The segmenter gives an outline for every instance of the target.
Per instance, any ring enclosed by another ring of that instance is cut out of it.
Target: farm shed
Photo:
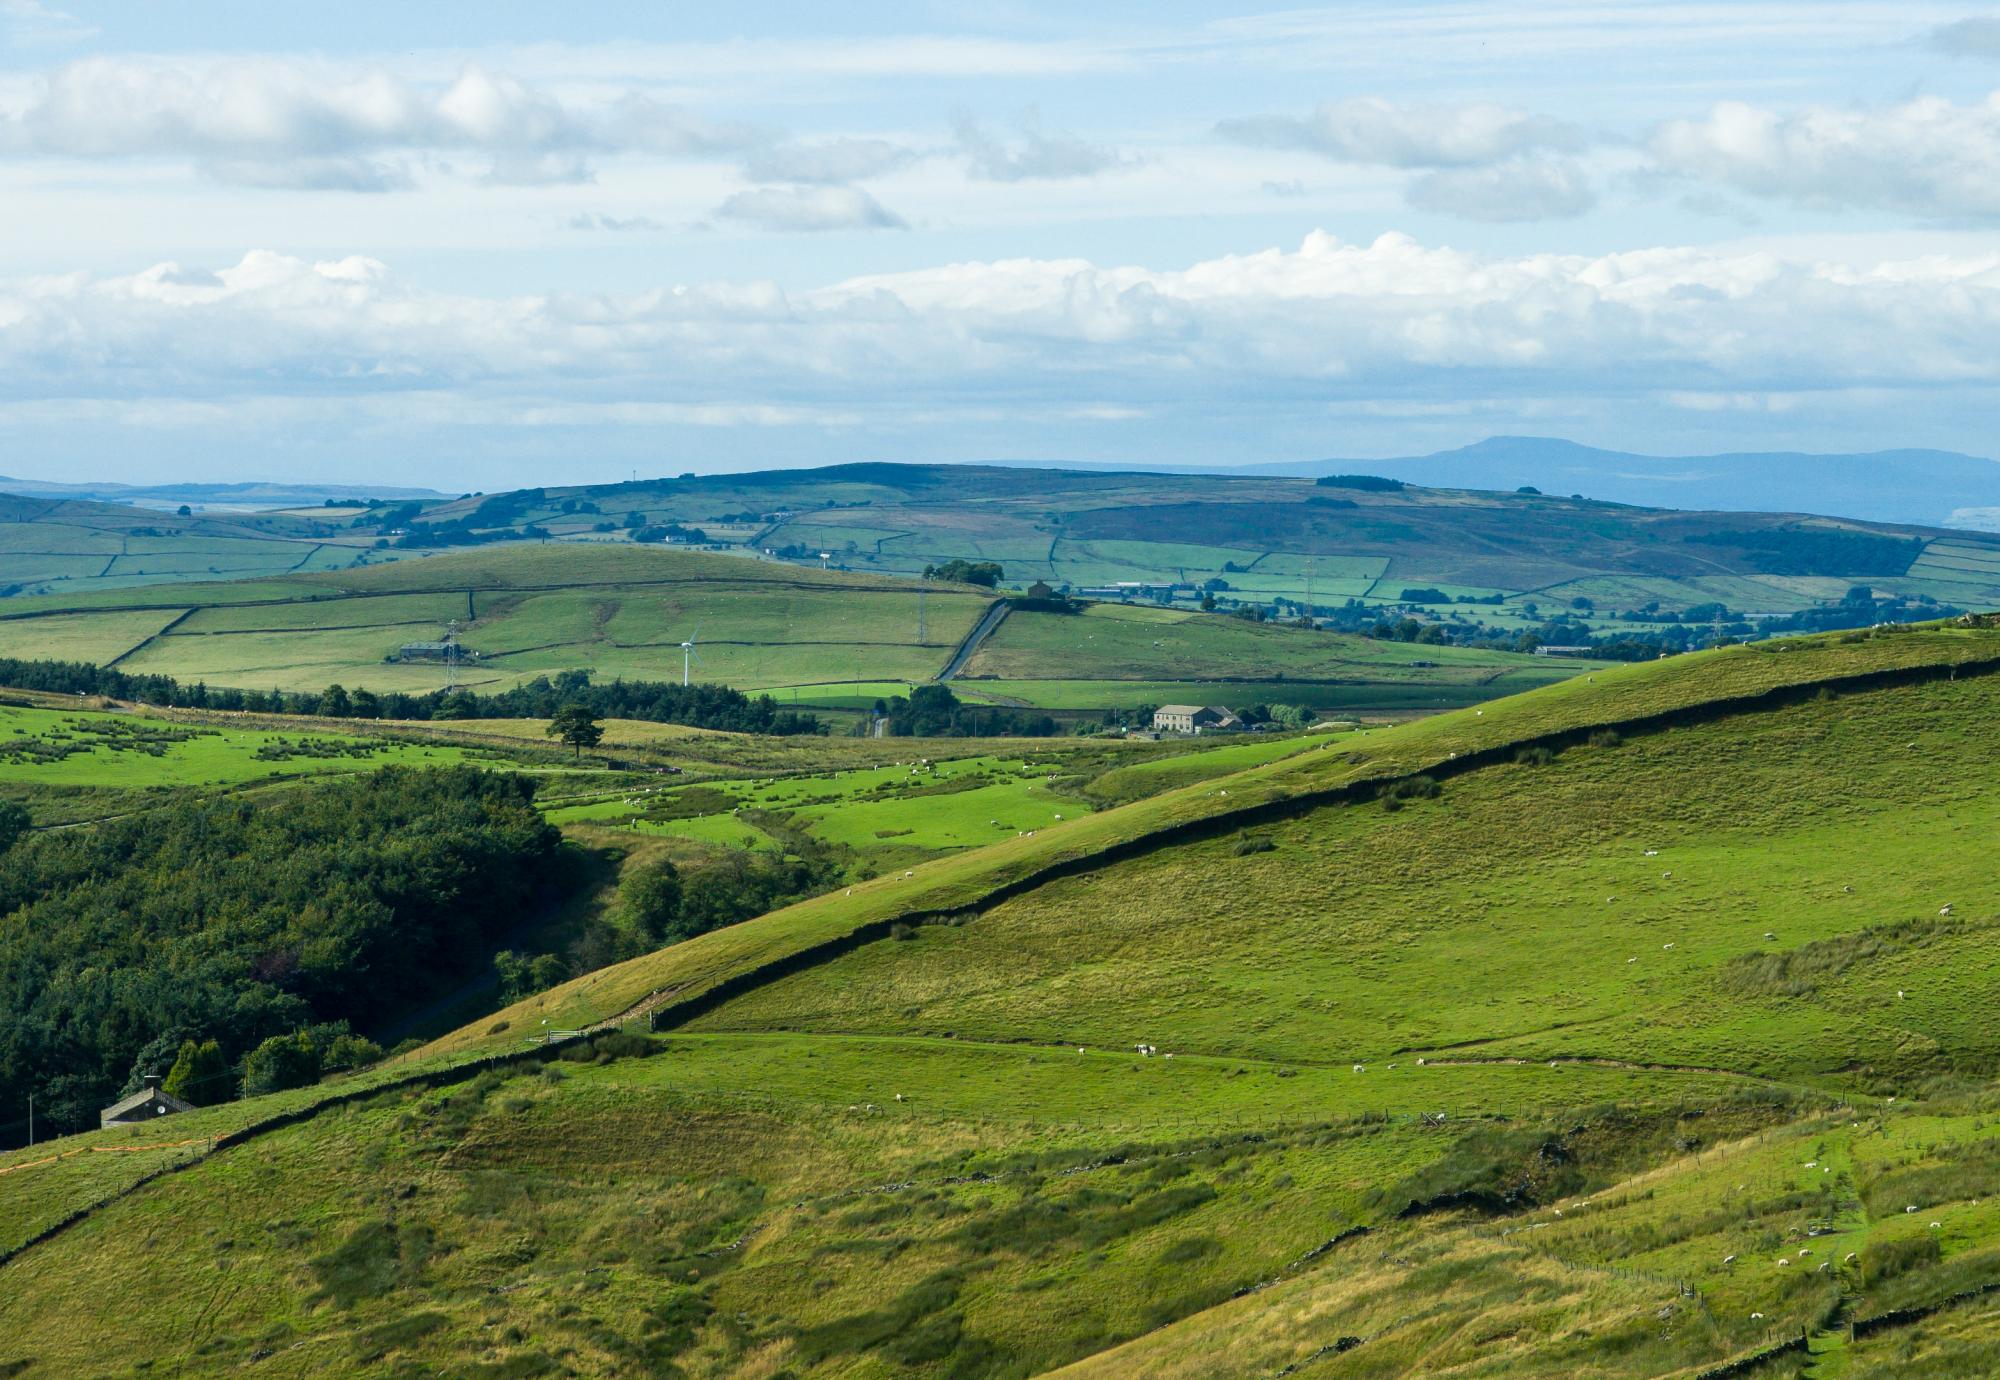
[[[140,1090],[101,1110],[100,1128],[138,1124],[153,1120],[160,1116],[194,1110],[192,1105],[164,1091],[157,1075],[147,1075]]]

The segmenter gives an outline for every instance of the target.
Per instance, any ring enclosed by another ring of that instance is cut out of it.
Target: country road
[[[1005,600],[996,600],[979,622],[967,636],[937,678],[939,682],[948,681],[959,672],[984,641],[1000,626],[1011,610],[1011,605]]]

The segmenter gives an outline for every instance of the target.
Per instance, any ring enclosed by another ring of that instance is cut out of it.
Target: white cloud
[[[1030,111],[1020,124],[1013,142],[993,134],[971,117],[960,117],[954,126],[958,145],[966,159],[969,176],[979,180],[1006,182],[1048,179],[1081,178],[1131,165],[1132,161],[1112,147],[1092,144],[1070,135],[1043,133],[1037,113]]]
[[[815,142],[788,142],[752,152],[745,162],[745,174],[754,181],[831,184],[856,181],[890,172],[904,166],[918,157],[917,151],[886,140],[844,137]]]
[[[406,154],[468,152],[491,156],[488,181],[529,184],[586,181],[593,152],[711,153],[741,151],[763,137],[743,125],[712,123],[629,90],[597,104],[569,103],[513,78],[469,64],[447,82],[422,84],[380,69],[343,68],[271,58],[234,58],[205,61],[98,57],[67,64],[39,78],[0,115],[0,152],[92,159],[156,157],[192,159],[216,177],[260,185],[384,188],[409,182]],[[306,170],[294,175],[282,171],[291,162]]]
[[[1861,268],[1683,247],[1610,255],[1476,256],[1389,235],[1362,246],[1315,233],[1297,249],[1222,257],[1168,271],[1036,258],[955,264],[789,292],[767,283],[719,283],[618,296],[563,294],[480,297],[421,291],[362,256],[314,263],[262,252],[215,271],[165,264],[125,277],[74,275],[0,283],[0,403],[92,398],[130,406],[161,399],[192,406],[243,396],[342,399],[392,409],[406,396],[490,416],[511,408],[615,408],[626,404],[729,405],[859,417],[970,407],[1039,410],[1087,396],[1095,407],[1161,414],[1192,405],[1241,413],[1277,399],[1418,404],[1500,394],[1558,399],[1673,399],[1684,409],[1711,399],[1790,399],[1864,387],[1937,399],[1948,389],[2000,386],[2000,257],[1915,259]]]
[[[575,230],[617,232],[655,232],[667,229],[666,224],[653,218],[644,216],[616,217],[601,213],[580,213],[567,220],[567,227]]]
[[[1406,185],[1405,201],[1417,209],[1497,223],[1578,216],[1596,204],[1595,191],[1577,160],[1558,154],[1583,148],[1584,139],[1576,127],[1517,109],[1490,103],[1403,106],[1370,96],[1323,104],[1308,117],[1261,116],[1224,120],[1215,127],[1219,137],[1245,146],[1310,152],[1345,164],[1400,169],[1422,173]]]
[[[1482,221],[1511,222],[1573,217],[1593,208],[1597,199],[1588,179],[1573,160],[1520,155],[1488,166],[1438,168],[1412,182],[1405,198],[1414,207]]]
[[[905,222],[861,188],[823,185],[759,187],[736,193],[721,204],[718,215],[777,231],[824,231],[828,230],[906,228]]]
[[[37,0],[0,0],[0,30],[10,43],[20,46],[39,46],[75,43],[95,36],[99,31],[96,26],[65,11]]]
[[[1583,143],[1580,134],[1569,125],[1516,109],[1488,103],[1400,106],[1379,98],[1359,97],[1321,105],[1308,117],[1260,116],[1224,120],[1215,127],[1222,138],[1252,146],[1311,151],[1342,162],[1413,169],[1481,167],[1535,149],[1576,149]]]
[[[1668,170],[1756,197],[1782,199],[1815,209],[1863,208],[1903,212],[1931,218],[1989,220],[2000,217],[2000,92],[1979,103],[1963,105],[1938,97],[1923,97],[1894,106],[1858,109],[1819,107],[1787,114],[1738,102],[1717,103],[1702,119],[1673,121],[1660,127],[1650,143],[1655,157]]]

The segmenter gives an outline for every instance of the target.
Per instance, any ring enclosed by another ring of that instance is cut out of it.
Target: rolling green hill
[[[600,547],[665,542],[779,557],[801,566],[910,577],[954,559],[997,562],[1014,585],[1035,581],[1115,593],[1121,581],[1173,585],[1183,608],[1210,592],[1227,606],[1285,601],[1332,612],[1354,599],[1370,609],[1410,608],[1519,632],[1562,610],[1594,631],[1643,629],[1689,609],[1751,621],[1839,607],[1853,586],[1866,585],[1875,597],[1978,610],[2000,605],[2000,535],[1782,513],[1675,511],[1549,495],[1240,475],[1152,474],[967,465],[856,465],[539,489],[365,509],[180,519],[116,505],[0,499],[0,588],[46,593],[337,568],[432,553],[451,545],[535,537]]]
[[[66,597],[89,591],[122,590],[169,582],[208,581],[346,569],[368,560],[395,559],[396,552],[372,552],[374,533],[356,533],[338,519],[307,514],[248,513],[178,514],[79,499],[21,497],[0,492],[0,595],[59,594]]]
[[[598,526],[679,523],[717,541],[784,553],[816,564],[822,551],[844,568],[912,574],[952,559],[997,561],[1010,579],[1091,587],[1122,581],[1225,582],[1232,598],[1307,600],[1326,607],[1351,598],[1397,604],[1404,589],[1435,589],[1452,598],[1504,596],[1501,614],[1588,598],[1604,613],[1721,603],[1748,615],[1782,615],[1838,600],[1851,584],[1968,608],[2000,604],[2000,539],[1988,534],[1773,513],[1674,511],[1523,492],[1330,486],[1305,478],[1091,472],[981,466],[856,464],[813,470],[691,477],[515,493],[498,512],[516,529],[532,524],[560,536],[600,536]],[[439,506],[423,516],[438,523],[472,516],[495,500],[477,497]]]
[[[1341,738],[870,880],[566,983],[396,1061],[322,1085],[0,1156],[0,1363],[25,1376],[124,1372],[133,1354],[184,1372],[819,1375],[1218,1375],[1692,1376],[1769,1353],[1760,1375],[1991,1375],[2000,1340],[1986,1289],[2000,1287],[1995,982],[2000,897],[1981,843],[2000,822],[2000,784],[1984,747],[2000,685],[2000,629],[1970,621],[1765,643],[1590,673],[1510,699]],[[543,1030],[585,1033],[544,1051]]]
[[[328,684],[423,693],[446,685],[448,669],[435,658],[400,658],[404,645],[439,639],[456,622],[464,652],[457,684],[493,690],[569,669],[590,669],[602,679],[679,680],[684,639],[698,640],[696,678],[774,694],[789,703],[856,709],[940,675],[996,601],[990,589],[632,544],[519,543],[321,575],[0,601],[0,656],[91,661],[128,672],[244,689],[322,691]],[[1103,610],[1091,618],[1020,612],[999,625],[1000,639],[978,649],[968,673],[998,680],[968,682],[968,697],[990,703],[1091,710],[1189,698],[1239,705],[1292,702],[1324,708],[1431,709],[1485,699],[1577,672],[1579,664],[1504,652],[1406,645],[1183,611]],[[1080,628],[1102,632],[1103,650],[1081,654],[1072,635]]]

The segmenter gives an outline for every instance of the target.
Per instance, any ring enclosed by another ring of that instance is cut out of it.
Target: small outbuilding
[[[1028,586],[1025,592],[1026,597],[1033,599],[1048,599],[1054,596],[1055,591],[1046,581],[1038,580]]]
[[[162,1090],[158,1075],[146,1075],[143,1088],[100,1111],[100,1128],[138,1124],[156,1119],[160,1116],[191,1111],[194,1106]]]

